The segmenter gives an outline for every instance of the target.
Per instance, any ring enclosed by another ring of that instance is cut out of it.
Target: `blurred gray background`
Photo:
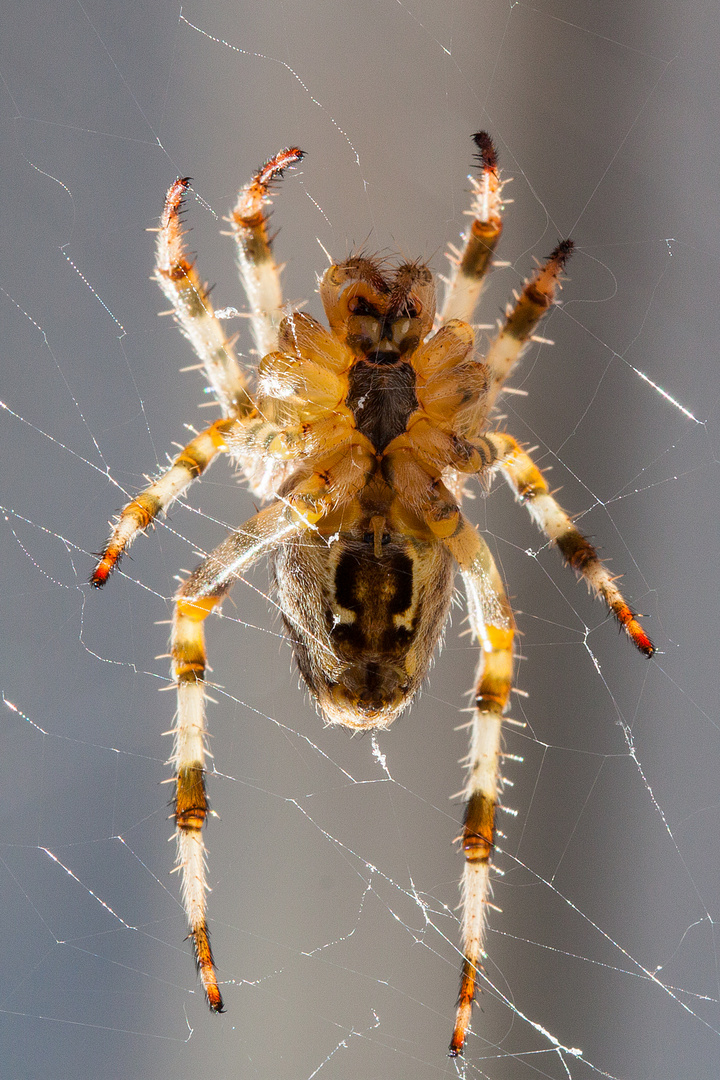
[[[275,1077],[283,1080],[466,1077],[654,1080],[717,1077],[720,1065],[716,923],[720,908],[718,672],[718,272],[720,213],[716,4],[659,0],[628,10],[626,3],[391,0],[188,3],[35,2],[0,11],[1,182],[0,353],[2,693],[19,711],[3,707],[0,762],[0,1030],[6,1078]],[[490,322],[533,263],[570,232],[579,245],[559,307],[544,330],[557,346],[532,348],[515,380],[529,396],[507,398],[508,428],[529,445],[618,573],[662,653],[649,664],[629,647],[500,486],[469,506],[500,561],[523,635],[514,716],[529,726],[507,738],[524,765],[509,765],[508,817],[489,937],[488,980],[462,1067],[446,1058],[457,985],[457,836],[465,697],[476,662],[459,607],[423,698],[379,742],[392,781],[373,755],[373,740],[323,728],[296,677],[260,567],[209,628],[210,661],[222,690],[211,709],[214,819],[209,828],[212,927],[228,1015],[210,1017],[198,992],[172,869],[166,759],[173,711],[164,653],[174,576],[254,511],[223,461],[152,536],[141,539],[102,596],[85,584],[109,518],[187,433],[183,423],[204,424],[201,377],[177,370],[194,362],[150,277],[154,226],[165,190],[178,174],[194,177],[189,242],[221,308],[240,301],[231,244],[218,233],[237,188],[270,153],[296,142],[309,156],[282,185],[274,206],[286,296],[319,315],[314,276],[326,263],[316,239],[340,259],[354,244],[426,259],[442,272],[444,245],[462,230],[474,130],[490,129],[511,185],[501,257],[483,312]],[[662,397],[635,369],[671,394],[696,420]]]

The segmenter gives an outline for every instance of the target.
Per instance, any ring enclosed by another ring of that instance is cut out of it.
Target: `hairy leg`
[[[200,565],[182,587],[177,598],[171,640],[172,672],[177,688],[177,713],[174,730],[174,748],[170,761],[174,765],[177,868],[181,876],[183,898],[201,982],[211,1009],[220,1013],[223,1008],[207,926],[207,879],[206,852],[202,831],[208,812],[205,778],[206,741],[205,684],[206,657],[204,635],[204,620],[228,592],[237,578],[257,560],[303,526],[287,505],[277,503],[258,514],[216,548]]]
[[[501,191],[502,187],[497,169],[497,155],[493,144],[486,132],[479,132],[473,136],[478,152],[476,156],[480,171],[480,178],[471,177],[473,199],[468,214],[473,220],[463,235],[461,249],[452,247],[448,257],[451,263],[444,300],[439,316],[441,326],[454,318],[471,323],[502,229],[501,213],[502,209]]]
[[[594,547],[577,528],[570,517],[549,492],[547,482],[528,454],[523,451],[512,437],[504,433],[490,432],[484,440],[493,446],[497,453],[496,469],[500,471],[520,502],[525,505],[537,526],[558,548],[568,564],[584,579],[594,594],[603,600],[638,649],[647,657],[652,657],[655,648],[617,586],[616,579],[603,563]]]
[[[278,348],[278,329],[282,314],[282,294],[280,286],[280,270],[273,257],[265,207],[271,201],[272,183],[283,175],[284,170],[302,160],[304,152],[294,147],[283,150],[265,163],[241,190],[230,220],[237,245],[238,263],[241,280],[250,308],[251,327],[258,356],[262,357]]]
[[[122,510],[91,578],[91,584],[97,588],[102,587],[138,533],[146,529],[158,515],[186,490],[193,481],[200,477],[217,455],[227,449],[226,436],[236,425],[236,421],[231,419],[217,421],[187,444],[171,464],[170,468],[128,504]]]
[[[461,841],[466,863],[461,883],[462,903],[462,949],[464,955],[455,1026],[450,1046],[451,1057],[462,1053],[469,1027],[483,953],[486,913],[491,893],[490,870],[495,838],[495,816],[502,784],[499,768],[502,740],[502,717],[507,707],[512,681],[514,621],[499,573],[486,543],[473,527],[461,516],[457,532],[444,541],[458,564],[465,584],[471,628],[480,646],[480,659],[477,670],[465,791],[466,805]]]
[[[168,191],[157,239],[155,278],[171,304],[175,318],[202,363],[206,377],[225,415],[241,418],[249,413],[253,407],[248,391],[247,381],[238,364],[231,344],[227,339],[222,325],[214,312],[207,289],[199,277],[195,264],[188,259],[183,242],[183,231],[180,219],[185,194],[191,184],[188,178],[177,180]]]

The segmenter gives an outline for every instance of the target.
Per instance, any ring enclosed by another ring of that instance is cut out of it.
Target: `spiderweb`
[[[225,4],[82,4],[61,0],[1,14],[3,263],[0,278],[3,617],[0,896],[4,1075],[70,1077],[268,1076],[309,1077],[668,1078],[717,1074],[720,1056],[715,922],[720,894],[717,685],[717,231],[716,137],[718,32],[713,5],[656,3],[644,18],[621,5],[396,0]],[[319,314],[313,275],[326,264],[316,238],[338,258],[355,244],[426,258],[442,272],[444,244],[462,229],[473,130],[491,130],[511,185],[501,256],[482,314],[491,321],[537,257],[570,232],[578,243],[562,302],[542,331],[559,344],[533,348],[513,382],[528,394],[505,399],[508,429],[528,445],[619,574],[662,653],[649,664],[633,652],[500,487],[469,505],[501,564],[523,636],[513,717],[527,725],[508,733],[508,806],[491,918],[485,983],[464,1062],[446,1058],[457,980],[458,803],[465,698],[476,660],[458,609],[428,687],[411,712],[375,740],[324,730],[296,682],[262,567],[237,588],[208,633],[218,704],[211,707],[214,818],[209,829],[212,928],[228,1015],[209,1017],[194,978],[172,866],[165,777],[173,708],[164,654],[174,577],[254,510],[222,462],[129,558],[101,597],[84,584],[109,516],[186,434],[183,423],[204,424],[198,374],[177,372],[194,361],[149,282],[153,224],[175,175],[192,173],[198,198],[189,202],[190,243],[222,309],[239,303],[231,244],[217,235],[238,186],[266,155],[297,141],[309,155],[275,200],[286,297]]]

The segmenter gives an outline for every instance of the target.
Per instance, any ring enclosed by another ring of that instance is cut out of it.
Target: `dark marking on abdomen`
[[[335,600],[339,606],[353,613],[355,617],[352,622],[342,622],[330,630],[334,641],[351,649],[375,654],[392,653],[406,648],[414,629],[395,625],[394,616],[403,614],[412,606],[414,562],[403,551],[388,545],[379,561],[365,549],[345,551],[339,560],[335,572]],[[417,617],[415,612],[413,627]]]

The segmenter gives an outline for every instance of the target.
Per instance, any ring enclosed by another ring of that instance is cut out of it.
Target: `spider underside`
[[[498,471],[549,540],[610,610],[641,652],[650,657],[655,650],[595,550],[552,496],[541,471],[508,433],[491,429],[491,415],[505,381],[554,300],[572,241],[563,241],[525,283],[483,357],[477,354],[471,320],[502,229],[502,189],[494,148],[486,133],[476,134],[478,174],[472,180],[471,222],[455,252],[441,310],[436,314],[435,285],[428,267],[419,262],[396,265],[360,254],[327,268],[318,287],[330,329],[304,313],[285,310],[267,228],[272,182],[304,156],[292,147],[269,159],[241,191],[230,218],[256,351],[260,359],[254,386],[247,381],[184,244],[180,215],[189,180],[178,179],[168,192],[158,234],[155,277],[172,306],[175,319],[197,353],[223,416],[191,440],[166,471],[122,510],[91,580],[102,587],[128,545],[223,452],[239,465],[254,495],[270,503],[218,546],[184,583],[176,599],[171,642],[172,670],[178,698],[174,749],[177,862],[199,973],[211,1010],[224,1011],[207,928],[205,848],[202,831],[208,812],[204,778],[206,753],[204,620],[259,557],[269,556],[283,620],[302,676],[326,720],[354,729],[385,728],[408,706],[424,679],[447,620],[456,569],[463,578],[472,630],[480,647],[465,790],[461,931],[463,963],[451,1055],[463,1053],[481,965],[498,797],[502,721],[512,687],[514,620],[501,579],[486,542],[460,511],[464,485],[473,474],[486,482]]]

